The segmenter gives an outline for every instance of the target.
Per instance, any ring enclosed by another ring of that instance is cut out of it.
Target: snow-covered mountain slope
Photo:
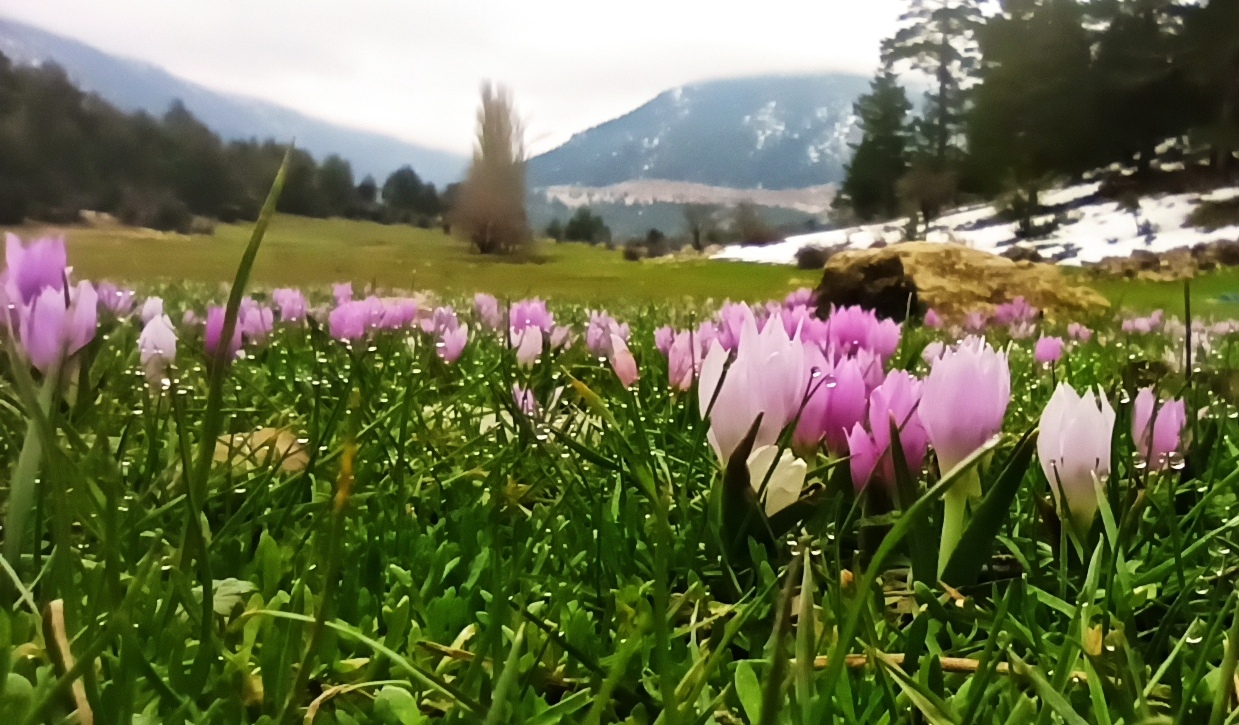
[[[868,79],[856,75],[832,74],[807,76],[773,76],[710,81],[669,90],[627,114],[577,134],[560,147],[532,159],[529,164],[530,184],[534,187],[570,185],[602,188],[636,179],[655,179],[733,188],[796,189],[840,182],[852,151],[848,144],[857,140],[853,103],[868,87]]]
[[[1043,257],[1070,265],[1093,263],[1108,257],[1126,257],[1138,250],[1160,252],[1214,241],[1239,239],[1239,224],[1210,231],[1187,226],[1187,216],[1204,201],[1219,201],[1239,197],[1239,186],[1210,192],[1142,197],[1139,210],[1121,208],[1118,203],[1098,196],[1099,182],[1068,187],[1044,194],[1040,202],[1052,212],[1035,219],[1036,224],[1057,222],[1057,227],[1035,240],[1018,240],[1016,223],[1004,221],[991,204],[958,209],[934,220],[925,236],[926,241],[960,243],[976,249],[998,253],[1016,245],[1036,249]],[[804,247],[866,249],[880,241],[887,244],[903,241],[907,218],[888,222],[793,236],[782,242],[764,246],[731,246],[717,253],[713,259],[795,265],[797,251]]]

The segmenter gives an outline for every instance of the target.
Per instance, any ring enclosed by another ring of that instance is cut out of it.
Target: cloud
[[[470,149],[479,83],[488,78],[510,85],[526,119],[532,150],[547,150],[573,133],[626,112],[667,88],[709,78],[776,73],[845,71],[869,73],[877,62],[878,42],[894,28],[901,0],[767,0],[745,3],[692,0],[630,0],[626,2],[566,0],[348,0],[177,0],[43,0],[5,10],[10,16],[87,42],[104,50],[160,65],[173,73],[214,88],[264,98],[328,120],[387,133],[419,143],[461,151]]]

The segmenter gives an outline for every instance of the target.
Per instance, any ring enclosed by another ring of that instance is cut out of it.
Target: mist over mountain
[[[408,163],[422,178],[440,185],[459,180],[468,162],[466,156],[406,142],[386,135],[333,124],[269,102],[216,91],[175,76],[154,65],[114,56],[86,44],[21,23],[0,18],[0,51],[16,65],[32,65],[52,62],[62,67],[75,84],[126,111],[142,111],[161,116],[177,98],[198,118],[224,139],[273,138],[282,142],[296,138],[296,143],[320,159],[333,152],[350,161],[358,178],[370,173],[381,181],[387,174]]]

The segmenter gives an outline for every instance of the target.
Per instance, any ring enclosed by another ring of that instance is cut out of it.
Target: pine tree
[[[1180,9],[1173,0],[1116,0],[1093,7],[1094,19],[1104,25],[1096,46],[1094,70],[1098,119],[1107,132],[1097,142],[1107,150],[1107,160],[1136,161],[1139,171],[1148,169],[1156,147],[1165,138],[1184,133],[1198,107],[1193,89],[1184,81],[1184,69],[1174,62],[1180,24],[1176,21]]]
[[[979,38],[984,64],[969,117],[968,140],[973,166],[986,172],[991,193],[1005,184],[1021,191],[1027,200],[1026,216],[1035,212],[1037,192],[1053,174],[1076,174],[1090,168],[1095,160],[1095,95],[1091,83],[1091,43],[1083,22],[1083,9],[1077,0],[1023,0],[1019,11],[989,19]]]
[[[1209,0],[1208,4],[1190,10],[1184,21],[1180,61],[1192,82],[1202,91],[1205,101],[1203,118],[1194,130],[1196,138],[1211,146],[1213,163],[1224,179],[1230,177],[1235,150],[1239,148],[1239,3],[1234,0]]]
[[[897,184],[908,168],[907,151],[908,115],[911,109],[911,104],[893,72],[886,68],[873,79],[869,93],[859,98],[854,107],[862,134],[861,140],[854,148],[854,154],[841,187],[841,196],[860,220],[868,221],[876,216],[895,217],[899,211]]]
[[[933,78],[933,88],[927,95],[922,121],[923,133],[928,142],[927,152],[932,168],[938,172],[951,165],[959,155],[958,145],[966,104],[966,87],[978,68],[978,53],[975,35],[983,20],[979,0],[908,0],[908,7],[900,19],[904,26],[882,44],[882,59],[885,66],[898,70],[908,67]]]

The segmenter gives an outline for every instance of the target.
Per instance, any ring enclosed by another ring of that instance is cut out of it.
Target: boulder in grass
[[[904,318],[900,311],[912,310],[914,316],[931,307],[945,319],[960,319],[970,311],[989,311],[998,305],[1020,296],[1052,317],[1069,317],[1098,312],[1109,307],[1108,301],[1093,288],[1071,284],[1056,265],[1013,260],[956,244],[923,242],[906,242],[879,249],[840,252],[830,259],[824,269],[822,282],[816,291],[820,314],[825,314],[828,305],[857,304],[874,310],[877,314],[899,320]]]
[[[827,261],[816,295],[819,314],[826,315],[831,306],[842,307],[857,306],[874,311],[879,317],[902,321],[909,316],[921,316],[924,312],[915,285],[907,273],[899,256],[874,252],[863,261],[856,259],[857,252],[840,252]],[[841,257],[850,260],[842,264],[836,263]]]

